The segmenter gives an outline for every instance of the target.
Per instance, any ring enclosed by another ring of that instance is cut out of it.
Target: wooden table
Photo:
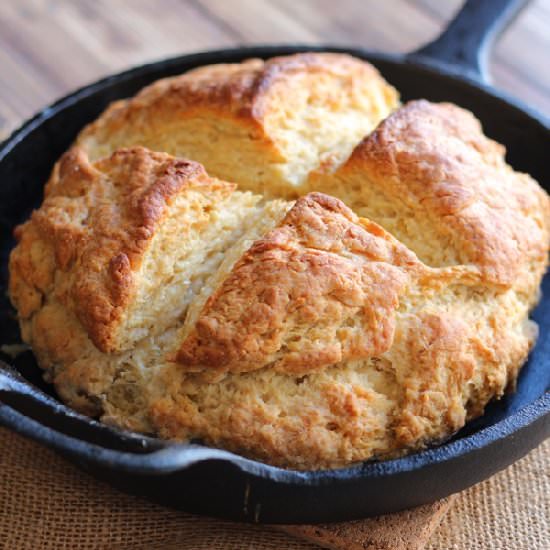
[[[3,0],[0,4],[0,135],[5,135],[35,112],[71,90],[129,66],[189,52],[244,44],[296,42],[352,45],[393,52],[411,50],[434,37],[461,4],[461,0],[215,0],[81,0],[77,1],[45,0]],[[546,114],[550,114],[550,1],[535,0],[521,15],[496,46],[491,67],[495,85],[508,91]]]

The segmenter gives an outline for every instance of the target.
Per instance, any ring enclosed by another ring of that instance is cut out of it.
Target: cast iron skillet
[[[0,422],[26,436],[55,449],[86,470],[120,488],[190,512],[256,522],[290,523],[346,520],[395,511],[426,503],[466,488],[514,462],[550,435],[550,298],[550,276],[543,283],[544,296],[533,315],[540,327],[540,338],[520,376],[517,391],[487,408],[485,416],[469,424],[448,443],[404,458],[380,462],[367,462],[343,469],[310,472],[286,471],[197,443],[175,444],[114,430],[77,414],[58,402],[49,387],[43,383],[31,352],[25,352],[13,360],[4,354],[0,370]],[[484,63],[487,44],[523,6],[526,0],[470,0],[439,39],[411,55],[391,55],[323,46],[272,46],[234,49],[189,55],[138,67],[83,88],[54,104],[23,125],[0,148],[0,344],[20,342],[14,313],[6,297],[8,253],[13,245],[12,230],[41,200],[42,188],[56,159],[67,149],[81,127],[93,119],[113,100],[135,94],[143,86],[159,78],[178,74],[200,65],[314,50],[345,51],[374,63],[406,99],[450,100],[473,111],[482,121],[488,135],[508,146],[509,162],[517,169],[527,171],[547,187],[549,123],[526,107],[489,87],[484,76]]]

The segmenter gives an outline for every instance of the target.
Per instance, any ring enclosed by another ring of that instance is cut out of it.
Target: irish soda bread
[[[117,102],[81,133],[73,147],[58,161],[46,186],[43,204],[16,232],[18,243],[10,258],[10,295],[19,317],[22,335],[61,397],[75,409],[121,427],[178,440],[196,439],[280,466],[307,469],[342,466],[360,460],[395,456],[446,439],[512,386],[536,338],[537,326],[529,319],[548,260],[550,197],[527,175],[514,172],[504,161],[504,148],[484,136],[474,115],[452,105],[415,101],[400,107],[396,91],[369,64],[338,53],[301,55],[206,67],[152,84],[132,99]]]

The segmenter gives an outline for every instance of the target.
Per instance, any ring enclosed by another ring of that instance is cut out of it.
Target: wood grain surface
[[[404,52],[414,49],[434,37],[460,6],[461,0],[148,0],[1,0],[0,5],[0,135],[5,135],[38,110],[72,90],[101,77],[134,65],[189,52],[246,44],[267,43],[327,43],[357,46],[391,52]],[[510,92],[546,114],[550,114],[550,0],[534,0],[497,44],[492,57],[491,69],[495,85]]]

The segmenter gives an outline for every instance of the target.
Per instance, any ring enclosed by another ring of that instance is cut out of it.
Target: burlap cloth
[[[93,479],[50,451],[4,429],[0,429],[0,543],[2,549],[33,550],[100,549],[141,550],[168,549],[219,550],[244,549],[267,550],[315,550],[318,546],[297,539],[272,527],[244,525],[183,514],[119,492]],[[550,550],[550,440],[516,464],[459,496],[428,544],[429,550],[482,549]],[[375,549],[371,544],[363,547]]]

